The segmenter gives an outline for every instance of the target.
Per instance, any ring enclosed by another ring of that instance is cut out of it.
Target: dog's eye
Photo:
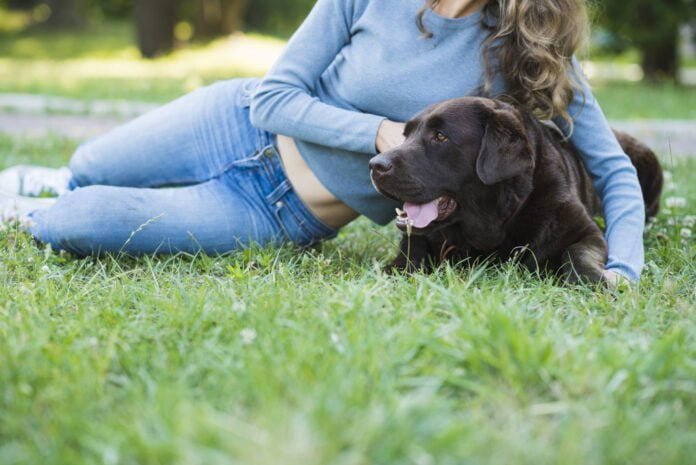
[[[443,133],[439,131],[438,130],[435,134],[435,140],[437,140],[439,142],[444,142],[448,141],[448,137]]]

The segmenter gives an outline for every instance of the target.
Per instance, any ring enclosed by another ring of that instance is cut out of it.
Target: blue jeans
[[[273,134],[254,128],[249,121],[250,95],[258,81],[254,79],[235,79],[216,83],[198,90],[81,145],[70,161],[74,190],[59,198],[54,206],[34,212],[31,232],[37,240],[80,256],[93,255],[109,252],[133,255],[177,252],[219,254],[247,247],[253,243],[260,245],[290,243],[307,246],[336,235],[336,230],[317,220],[296,195],[283,170]]]

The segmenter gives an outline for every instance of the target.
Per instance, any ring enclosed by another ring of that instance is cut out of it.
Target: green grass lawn
[[[133,32],[130,23],[112,21],[93,25],[78,34],[65,32],[3,32],[0,27],[0,92],[18,92],[57,95],[85,99],[127,99],[157,102],[166,102],[200,86],[217,80],[243,76],[262,76],[284,47],[284,41],[256,34],[240,35],[203,44],[184,44],[170,56],[150,61],[140,59],[132,38]],[[649,118],[696,119],[696,87],[682,87],[616,82],[596,82],[594,87],[596,95],[608,117],[614,119],[644,119]],[[0,26],[4,23],[0,9]]]
[[[179,44],[176,51],[168,56],[153,60],[141,59],[134,42],[134,33],[130,23],[113,21],[93,24],[80,33],[70,32],[2,31],[2,9],[0,9],[0,92],[19,92],[66,96],[85,99],[127,99],[157,102],[166,102],[200,86],[217,80],[243,76],[262,76],[282,50],[285,41],[257,34],[239,34],[205,43]]]
[[[396,231],[360,220],[318,249],[301,253],[291,249],[256,249],[225,257],[110,258],[77,260],[39,247],[23,233],[0,231],[0,464],[13,464],[369,464],[676,464],[692,464],[696,453],[696,245],[681,235],[696,211],[696,159],[668,165],[674,181],[666,195],[686,198],[686,207],[663,213],[646,234],[648,264],[640,287],[615,294],[585,287],[565,288],[507,266],[444,268],[433,275],[387,276],[378,270],[395,251]],[[0,137],[0,167],[19,163],[64,164],[76,143],[58,138],[31,140]]]
[[[652,84],[615,82],[603,83],[599,82],[593,86],[593,91],[608,119],[623,120],[660,119],[677,119],[696,120],[696,87],[678,86],[668,84],[650,85]]]
[[[289,248],[254,249],[224,257],[94,258],[78,260],[36,245],[26,234],[11,230],[0,231],[0,464],[157,464],[358,465],[373,464],[688,465],[696,458],[696,246],[692,238],[696,201],[696,159],[663,160],[672,177],[664,197],[684,198],[686,206],[664,211],[646,233],[647,264],[641,285],[614,294],[587,287],[568,288],[521,271],[512,266],[445,267],[432,275],[386,276],[379,269],[395,253],[398,235],[393,227],[377,227],[362,219],[344,229],[338,238],[305,253]],[[0,9],[0,92],[28,92],[84,98],[130,99],[164,102],[213,80],[264,73],[284,42],[254,34],[185,47],[168,57],[149,62],[138,59],[126,22],[94,25],[79,35],[21,33],[21,18],[3,17]],[[609,118],[696,118],[696,89],[611,83],[598,85],[595,91]],[[0,168],[29,162],[57,167],[66,163],[78,142],[57,137],[28,139],[0,136]]]

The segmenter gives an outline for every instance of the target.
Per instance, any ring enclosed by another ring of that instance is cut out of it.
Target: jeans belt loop
[[[286,179],[278,185],[270,194],[268,194],[266,198],[269,204],[275,204],[280,207],[283,204],[279,205],[277,204],[280,203],[283,196],[292,189],[289,181]]]

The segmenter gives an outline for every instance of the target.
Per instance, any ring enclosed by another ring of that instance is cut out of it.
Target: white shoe
[[[42,167],[38,166],[21,165],[12,167],[0,172],[0,190],[10,194],[14,194],[29,197],[39,197],[43,195],[60,196],[68,191],[72,174],[67,167],[56,169]]]
[[[34,211],[52,206],[58,200],[54,198],[36,198],[26,197],[5,193],[0,190],[0,231],[6,229],[9,225],[17,224],[21,230],[27,230],[33,225],[29,215]]]

